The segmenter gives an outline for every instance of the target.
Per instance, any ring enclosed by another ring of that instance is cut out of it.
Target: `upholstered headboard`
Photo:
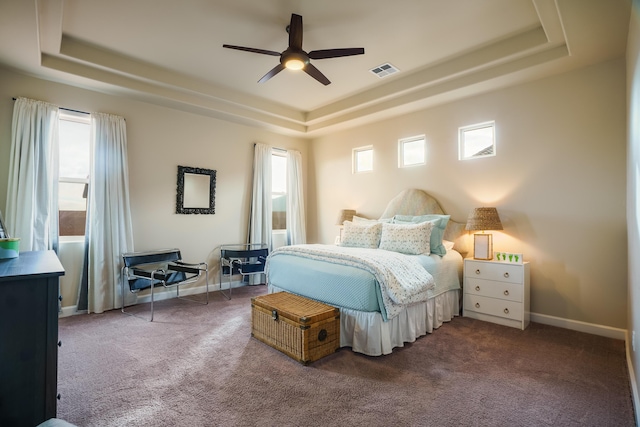
[[[414,216],[430,214],[445,214],[436,200],[428,194],[422,190],[416,189],[408,189],[404,190],[390,201],[380,218],[391,218],[395,215],[410,215]],[[466,237],[465,224],[456,222],[450,219],[445,230],[444,239],[454,242],[454,248],[464,256],[469,250],[468,240]]]

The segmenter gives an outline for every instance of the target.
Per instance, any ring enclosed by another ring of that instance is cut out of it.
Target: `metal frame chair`
[[[233,244],[231,245],[222,245],[220,251],[220,291],[227,299],[231,299],[231,277],[234,275],[242,275],[244,281],[245,277],[264,273],[266,261],[269,251],[266,244]],[[228,277],[228,296],[223,290],[223,278]]]
[[[179,248],[153,251],[126,253],[122,255],[124,264],[122,270],[121,290],[122,298],[122,312],[129,315],[141,317],[125,311],[124,297],[125,293],[125,281],[128,282],[130,292],[135,293],[151,287],[150,321],[153,321],[154,313],[154,288],[161,285],[166,288],[175,287],[177,298],[199,303],[205,305],[209,302],[208,265],[204,262],[195,264],[183,262]],[[206,293],[205,302],[194,300],[189,298],[181,297],[179,293],[179,286],[192,283],[205,274]]]

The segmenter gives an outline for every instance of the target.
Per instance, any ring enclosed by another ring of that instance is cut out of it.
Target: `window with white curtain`
[[[287,160],[285,151],[274,150],[272,154],[272,230],[286,230],[286,218],[287,186]]]
[[[59,236],[84,236],[85,230],[87,203],[87,187],[89,183],[90,167],[90,134],[91,126],[89,114],[61,111],[59,118],[59,186],[58,196],[59,212]]]

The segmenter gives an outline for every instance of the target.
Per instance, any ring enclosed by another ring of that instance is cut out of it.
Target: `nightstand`
[[[530,322],[530,286],[529,263],[516,264],[472,259],[464,259],[464,280],[463,287],[464,291],[463,316],[517,328],[524,330]]]

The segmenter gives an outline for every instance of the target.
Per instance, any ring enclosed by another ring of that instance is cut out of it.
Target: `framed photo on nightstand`
[[[474,259],[486,260],[490,260],[493,252],[492,237],[490,234],[478,234],[474,234]]]

